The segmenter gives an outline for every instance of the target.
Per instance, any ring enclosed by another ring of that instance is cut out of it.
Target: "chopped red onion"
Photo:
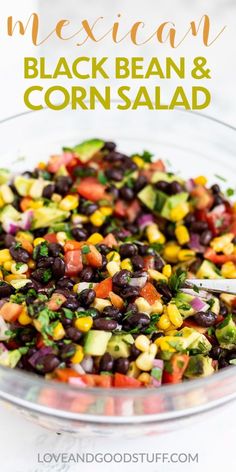
[[[160,359],[154,359],[153,363],[153,367],[156,367],[162,370],[163,370],[164,366],[164,361]]]
[[[198,298],[202,298],[207,299],[212,298],[212,295],[207,292],[203,290],[199,290],[197,293],[196,290],[189,288],[184,288],[180,290],[182,291],[182,292],[192,296],[195,298],[197,296]]]
[[[205,249],[203,245],[200,244],[200,238],[199,234],[193,233],[192,233],[190,237],[190,241],[188,245],[190,249],[194,250],[199,253],[204,253]]]
[[[148,276],[146,275],[148,274],[144,273],[139,277],[134,277],[130,279],[129,285],[133,286],[134,287],[138,287],[143,288],[147,281]]]
[[[77,284],[77,293],[79,293],[86,289],[93,288],[95,284],[92,284],[88,282],[81,282]]]
[[[36,366],[36,365],[41,357],[49,354],[53,354],[53,350],[52,347],[48,346],[45,346],[39,350],[30,357],[28,361],[32,366],[34,369]]]
[[[142,231],[144,229],[150,224],[153,223],[154,219],[152,215],[150,214],[143,214],[145,215],[141,215],[138,219],[138,225]]]
[[[23,230],[28,230],[30,229],[33,218],[33,211],[31,210],[25,211],[22,215],[21,221],[19,223],[20,228]]]
[[[18,224],[13,220],[9,219],[11,218],[6,218],[2,225],[3,228],[6,233],[13,235],[19,230],[19,224]]]
[[[189,179],[185,182],[185,186],[187,191],[190,192],[194,189],[195,185],[195,183],[193,179],[191,178]]]
[[[86,373],[92,373],[93,369],[93,360],[91,356],[89,355],[85,355],[81,363],[82,368],[83,368]]]
[[[195,297],[190,303],[190,304],[194,310],[194,311],[198,312],[200,311],[205,312],[210,308],[208,304],[201,299],[202,298]]]
[[[73,364],[73,369],[79,374],[84,375],[85,373],[85,371],[82,367],[80,363],[76,363],[78,364]]]

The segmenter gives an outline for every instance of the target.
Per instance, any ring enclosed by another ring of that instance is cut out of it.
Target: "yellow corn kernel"
[[[160,318],[158,322],[157,323],[157,327],[161,330],[165,331],[169,329],[171,325],[170,319],[169,318],[167,314],[163,314]]]
[[[153,362],[155,357],[147,352],[142,352],[137,358],[135,362],[136,362],[137,367],[142,371],[149,371],[151,370],[153,366]]]
[[[138,380],[144,384],[148,385],[149,383],[150,385],[151,377],[147,372],[144,372],[142,373],[138,376]]]
[[[75,320],[74,324],[77,329],[84,333],[88,332],[92,327],[93,323],[93,320],[91,316],[85,316],[87,317],[82,317]]]
[[[176,335],[178,332],[179,331],[175,329],[173,325],[171,325],[170,329],[169,329],[165,332],[166,336],[176,336]]]
[[[73,291],[76,293],[78,293],[79,283],[75,284],[73,287]]]
[[[90,221],[94,226],[98,227],[102,226],[106,218],[102,213],[100,210],[96,210],[90,217]]]
[[[3,278],[3,274],[1,270],[0,271],[0,280],[4,279]]]
[[[116,251],[112,251],[108,253],[106,257],[109,262],[112,261],[119,263],[120,263],[120,256],[118,252]]]
[[[53,335],[52,336],[55,341],[62,340],[65,335],[66,334],[63,326],[61,322],[58,322],[53,331]]]
[[[135,304],[137,307],[139,312],[144,312],[142,313],[149,314],[151,311],[151,306],[143,297],[139,297],[135,300]]]
[[[148,269],[148,273],[149,275],[153,280],[157,281],[161,280],[168,281],[168,278],[162,273],[156,270],[152,269]]]
[[[64,211],[70,211],[74,210],[78,207],[79,203],[79,200],[78,195],[68,195],[62,199],[59,204],[59,208]]]
[[[9,271],[10,273],[11,271],[12,261],[6,261],[8,262],[4,262],[3,266],[5,270]]]
[[[24,274],[18,275],[20,274],[15,275],[17,274],[10,274],[6,276],[5,277],[5,281],[10,282],[13,280],[24,279],[26,279],[26,275]]]
[[[174,340],[174,337],[172,336],[164,336],[166,337],[158,338],[155,342],[155,344],[162,350],[160,351],[176,352],[176,350],[168,343]]]
[[[172,272],[172,268],[170,264],[166,264],[163,268],[162,271],[163,275],[168,278],[171,276]]]
[[[163,255],[164,259],[168,262],[175,263],[178,261],[178,254],[181,248],[175,243],[168,243],[164,248]]]
[[[147,336],[143,335],[139,335],[135,340],[135,347],[141,351],[143,352],[147,352],[149,351],[150,341]]]
[[[135,362],[136,361],[132,361],[131,363],[130,361],[129,370],[128,368],[127,376],[134,378],[137,378],[140,374],[141,371],[140,370],[137,366]]]
[[[103,311],[105,307],[110,306],[111,306],[111,302],[108,300],[107,299],[95,298],[95,300],[92,305],[95,308],[99,311],[101,312]]]
[[[172,323],[174,327],[179,328],[183,323],[183,319],[176,305],[170,303],[167,307],[167,314],[171,323]]]
[[[104,238],[103,237],[100,233],[94,233],[88,238],[87,242],[92,244],[94,245],[98,244],[102,242]]]
[[[32,320],[32,318],[28,315],[27,310],[27,309],[28,308],[24,307],[20,315],[19,316],[18,321],[21,325],[25,326],[29,324],[31,324]]]
[[[3,262],[6,262],[11,261],[12,259],[9,249],[4,249],[0,250],[0,265],[5,263]]]
[[[100,207],[100,211],[103,215],[107,217],[107,216],[111,216],[113,212],[113,209],[111,207],[107,206],[102,206],[104,207]]]
[[[1,196],[0,197],[0,208],[2,208],[5,204]]]
[[[158,300],[154,302],[155,303],[151,305],[151,314],[162,314],[163,310],[163,306],[161,302],[161,301]]]
[[[133,161],[141,170],[144,166],[144,160],[139,156],[135,156],[133,157],[132,158]]]
[[[114,261],[111,261],[107,263],[106,268],[110,276],[113,277],[116,273],[120,271],[120,265],[119,263]]]
[[[33,242],[34,247],[35,247],[43,243],[45,243],[45,239],[40,237],[36,238]]]
[[[226,262],[226,263],[222,265],[221,270],[221,275],[225,278],[236,278],[236,265],[232,262]]]
[[[14,274],[23,274],[27,272],[28,270],[28,265],[24,263],[18,263],[15,262],[11,263],[11,272]]]
[[[33,243],[34,239],[34,235],[33,237],[32,233],[28,232],[19,231],[18,233],[17,231],[16,238],[18,240],[26,240],[30,242],[31,243]]]
[[[178,205],[170,211],[170,218],[173,222],[177,222],[182,220],[189,212],[189,205],[187,202],[183,202]]]
[[[34,269],[36,266],[36,264],[34,260],[30,259],[28,262],[28,266],[30,269]]]
[[[154,223],[154,224],[149,225],[146,230],[146,234],[149,242],[152,243],[157,242],[161,244],[164,244],[166,239],[164,235],[159,231],[157,224]]]
[[[175,232],[176,237],[179,244],[182,245],[189,243],[190,237],[187,227],[183,225],[180,225],[176,227]]]
[[[206,177],[204,176],[199,176],[195,178],[194,181],[196,185],[206,186],[204,185],[206,185],[208,181]]]
[[[195,251],[188,249],[183,249],[179,251],[178,256],[178,260],[182,262],[187,261],[195,257]]]
[[[51,200],[55,203],[59,203],[62,199],[62,196],[56,193],[53,193],[52,198],[51,196]]]
[[[32,201],[30,204],[29,208],[31,209],[35,209],[42,208],[43,206],[43,200],[38,200],[36,201]]]
[[[227,233],[222,236],[214,238],[211,242],[210,245],[214,250],[216,252],[220,252],[224,250],[225,246],[226,246],[231,243],[234,237],[233,233]]]
[[[74,364],[81,363],[84,357],[84,354],[82,346],[78,345],[76,347],[76,351],[74,355],[72,356],[71,361]]]
[[[121,269],[125,269],[129,271],[132,271],[133,269],[131,261],[129,258],[127,258],[122,261],[121,262]]]
[[[234,244],[232,243],[227,244],[224,248],[223,251],[223,252],[225,255],[229,255],[233,254],[234,250]]]

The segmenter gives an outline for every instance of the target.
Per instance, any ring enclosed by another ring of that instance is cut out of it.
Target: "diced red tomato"
[[[106,191],[106,186],[102,184],[95,178],[91,177],[87,177],[87,178],[82,179],[80,183],[77,186],[77,190],[80,195],[85,198],[91,201],[96,202],[96,201],[104,199],[109,200],[111,199],[111,195],[107,194]]]
[[[204,254],[204,258],[214,263],[215,264],[221,265],[227,262],[232,262],[236,263],[236,254],[225,255],[223,254],[218,254],[211,248],[207,248],[207,249]]]
[[[102,266],[102,256],[101,254],[94,245],[89,245],[90,252],[86,254],[86,259],[87,263],[93,267],[94,267],[98,268]]]
[[[74,377],[81,377],[81,374],[79,374],[74,370],[70,368],[65,368],[61,369],[56,369],[55,373],[56,377],[59,380],[63,382],[68,382],[69,378]]]
[[[186,354],[174,354],[170,360],[171,361],[168,361],[169,368],[164,370],[163,375],[163,383],[173,383],[175,384],[181,382],[183,376],[188,364],[189,360],[189,356]]]
[[[65,253],[69,251],[77,250],[81,250],[82,247],[84,243],[83,242],[79,242],[74,240],[69,240],[65,243],[64,247],[64,251]]]
[[[109,233],[103,240],[103,244],[108,245],[106,246],[113,248],[111,247],[116,247],[118,244],[116,239],[112,233]]]
[[[127,218],[130,223],[132,223],[137,217],[140,210],[140,206],[138,201],[134,200],[131,204],[128,204],[122,200],[118,200],[115,204],[114,212],[116,216],[123,218]]]
[[[162,160],[160,159],[155,162],[151,163],[148,169],[143,170],[142,169],[141,174],[146,176],[149,180],[152,177],[153,173],[158,171],[160,172],[164,172],[165,170],[165,166]]]
[[[21,245],[23,249],[24,249],[31,254],[33,253],[33,246],[29,241],[25,239],[21,239]]]
[[[66,266],[65,274],[68,276],[76,276],[83,268],[82,255],[81,250],[73,250],[71,251],[67,251],[65,254],[64,258]]]
[[[198,185],[191,191],[191,195],[194,199],[195,203],[195,207],[200,210],[205,209],[210,209],[213,203],[213,197],[210,191],[203,186],[199,185]]]
[[[21,313],[23,306],[15,303],[7,302],[0,308],[0,314],[4,320],[8,322],[12,322],[16,321]]]
[[[142,386],[142,383],[138,380],[136,379],[123,374],[117,373],[115,373],[114,376],[114,387],[119,388],[138,388]]]
[[[49,242],[47,243],[55,243],[59,242],[57,240],[57,234],[55,233],[49,233],[43,236],[43,238],[47,241]]]
[[[66,297],[63,295],[59,293],[53,293],[53,294],[50,299],[48,303],[47,302],[47,306],[50,310],[54,311],[58,311],[63,304],[66,300]]]
[[[147,256],[143,258],[144,262],[144,269],[146,270],[151,269],[155,269],[155,257],[153,256]]]
[[[123,218],[127,215],[126,214],[127,207],[124,201],[120,200],[117,200],[117,202],[115,204],[114,212],[116,216]]]
[[[123,300],[120,296],[115,293],[111,291],[110,293],[109,291],[109,297],[112,304],[113,305],[117,308],[120,309],[122,309],[124,305],[124,301]]]
[[[160,300],[160,295],[157,291],[153,284],[149,282],[148,281],[142,289],[141,288],[140,295],[141,297],[145,298],[146,301],[151,305],[155,303],[159,298]]]
[[[25,212],[26,211],[29,209],[33,200],[31,197],[23,197],[20,202],[20,207],[21,211]]]
[[[36,341],[36,345],[37,349],[41,349],[41,348],[46,346],[44,340],[43,336],[39,333],[38,333]]]
[[[92,374],[79,374],[74,370],[71,368],[65,368],[61,369],[56,369],[55,374],[57,379],[63,382],[68,382],[70,378],[79,378],[83,381],[85,385],[92,387],[110,388],[112,384],[112,377],[113,376],[104,374],[100,375]]]
[[[97,285],[95,288],[96,296],[99,298],[108,298],[109,294],[112,290],[112,279],[111,277],[105,279],[98,284]]]
[[[67,166],[72,159],[73,159],[74,155],[72,152],[64,152],[63,154],[59,155],[54,155],[50,157],[49,162],[47,167],[48,171],[52,173],[56,173],[62,166]]]

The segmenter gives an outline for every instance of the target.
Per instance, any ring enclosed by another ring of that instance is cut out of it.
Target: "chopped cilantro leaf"
[[[90,249],[89,246],[86,245],[82,247],[82,254],[86,254],[90,253]]]
[[[226,191],[227,196],[229,197],[233,196],[235,192],[234,189],[230,188],[229,187]]]
[[[104,172],[100,171],[98,173],[98,179],[101,184],[106,185],[108,181],[107,177],[105,176]]]
[[[45,283],[49,281],[51,279],[52,275],[52,270],[50,269],[46,269],[43,274],[43,280]]]
[[[176,294],[183,285],[186,279],[187,275],[186,271],[181,270],[183,269],[178,268],[174,274],[169,278],[169,286],[173,293]]]

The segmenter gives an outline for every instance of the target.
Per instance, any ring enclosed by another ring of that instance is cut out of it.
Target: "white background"
[[[1,69],[0,82],[0,119],[25,110],[23,99],[23,90],[27,87],[23,78],[23,56],[42,54],[53,64],[57,56],[64,55],[73,58],[80,54],[101,56],[130,55],[151,57],[157,55],[160,59],[167,55],[177,56],[184,55],[191,58],[197,55],[206,55],[213,78],[205,84],[212,90],[212,105],[206,112],[236,126],[236,101],[235,82],[236,60],[235,48],[236,40],[236,0],[148,0],[144,2],[139,0],[82,0],[9,0],[0,2],[0,64]],[[235,457],[236,417],[234,404],[220,412],[216,412],[209,418],[177,432],[162,436],[136,439],[115,441],[111,439],[81,440],[66,436],[58,436],[26,421],[11,411],[0,406],[0,456],[2,472],[13,472],[70,471],[83,470],[91,472],[99,470],[105,471],[118,470],[121,466],[109,465],[93,465],[70,467],[64,464],[44,466],[37,464],[37,452],[101,452],[140,451],[144,452],[163,451],[198,451],[200,460],[198,465],[147,465],[143,466],[131,465],[122,466],[125,470],[133,472],[144,468],[151,472],[182,471],[191,472],[197,470],[207,471],[224,469],[230,472],[235,470]],[[106,18],[107,24],[116,18],[116,13],[121,13],[124,20],[123,27],[138,19],[143,19],[151,28],[165,20],[173,20],[182,32],[190,20],[197,20],[205,13],[210,14],[215,32],[227,24],[227,29],[219,41],[207,50],[201,47],[199,40],[185,42],[181,49],[174,52],[163,46],[148,45],[144,48],[133,49],[128,43],[118,46],[111,46],[109,40],[94,49],[89,44],[80,51],[72,43],[64,45],[51,41],[43,51],[33,49],[25,38],[7,38],[4,30],[6,16],[11,15],[24,19],[35,9],[39,10],[43,21],[43,35],[55,27],[55,21],[61,18],[72,18],[75,26],[83,18],[91,19],[101,15]],[[168,82],[162,83],[164,94],[168,94]]]

